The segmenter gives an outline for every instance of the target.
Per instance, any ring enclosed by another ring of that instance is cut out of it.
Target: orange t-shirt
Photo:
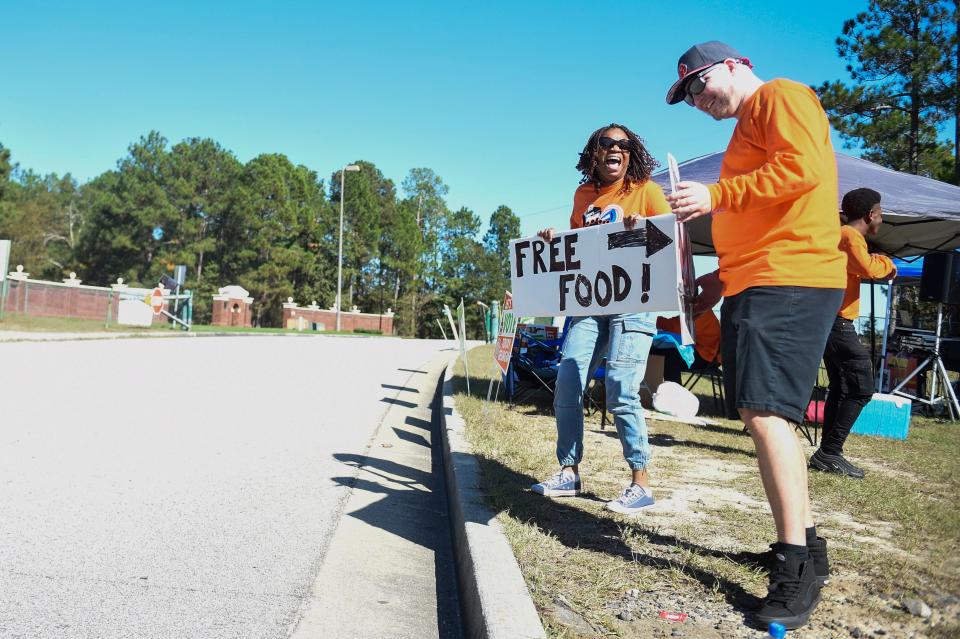
[[[719,321],[711,309],[694,318],[695,340],[695,350],[706,362],[720,361],[719,352],[721,329]],[[658,329],[679,334],[680,330],[680,318],[675,316],[670,318],[658,318],[656,324]]]
[[[642,217],[649,217],[672,212],[659,185],[650,180],[634,186],[628,193],[620,193],[622,179],[612,184],[598,188],[593,183],[586,183],[579,186],[575,192],[573,209],[570,220],[570,228],[573,229],[615,222],[622,222],[627,215],[638,215]]]
[[[839,245],[840,250],[844,253],[847,260],[846,270],[847,276],[846,288],[839,315],[844,318],[855,321],[859,314],[860,290],[861,278],[876,279],[896,276],[896,269],[891,259],[882,255],[872,254],[868,252],[866,241],[861,233],[848,225],[842,225],[841,230],[841,239]]]
[[[748,99],[723,158],[719,183],[708,185],[713,204],[712,234],[719,261],[719,270],[725,296],[732,296],[752,286],[797,286],[841,289],[845,287],[844,258],[839,249],[837,166],[831,142],[828,120],[814,92],[807,86],[785,79],[777,79],[764,84]]]

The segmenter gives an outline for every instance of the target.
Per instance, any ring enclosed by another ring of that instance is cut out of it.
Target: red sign
[[[163,291],[159,288],[155,288],[152,292],[150,299],[150,304],[153,310],[154,314],[160,314],[163,308]]]

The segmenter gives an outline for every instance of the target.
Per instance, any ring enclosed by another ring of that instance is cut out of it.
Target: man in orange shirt
[[[722,284],[721,347],[727,400],[734,402],[754,441],[761,477],[777,529],[769,591],[754,619],[761,623],[780,622],[790,629],[804,625],[820,600],[820,588],[829,577],[825,540],[817,537],[807,490],[807,461],[793,428],[802,419],[814,385],[824,345],[846,284],[836,213],[838,178],[827,118],[814,92],[807,86],[782,78],[764,82],[753,73],[750,61],[726,44],[714,41],[693,46],[678,59],[678,79],[669,89],[666,102],[673,104],[683,101],[718,120],[734,118],[737,123],[723,159],[719,183],[708,185],[683,181],[668,201],[681,222],[712,213],[712,234],[719,261],[718,276]]]
[[[866,187],[847,192],[842,201],[842,211],[848,222],[841,228],[840,248],[847,256],[847,286],[841,307],[829,335],[823,357],[829,378],[829,388],[824,414],[823,436],[820,447],[812,456],[809,463],[811,468],[857,478],[864,478],[864,471],[851,463],[843,456],[843,446],[854,423],[874,392],[873,366],[869,354],[861,343],[853,325],[859,314],[859,307],[861,278],[876,279],[892,277],[897,273],[890,257],[868,253],[865,236],[877,234],[882,220],[881,198],[878,192]]]

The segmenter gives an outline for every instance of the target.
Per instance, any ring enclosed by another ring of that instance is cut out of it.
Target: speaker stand
[[[946,368],[940,355],[940,351],[942,320],[942,303],[937,303],[937,318],[934,347],[933,352],[889,393],[902,396],[932,407],[945,403],[952,422],[960,417],[960,403],[950,383]],[[901,389],[912,379],[928,368],[932,370],[929,398],[925,398],[909,394]],[[938,394],[938,381],[946,389],[945,394]]]

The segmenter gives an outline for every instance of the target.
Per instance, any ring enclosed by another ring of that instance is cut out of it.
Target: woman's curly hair
[[[659,163],[650,155],[641,139],[627,127],[621,124],[613,123],[595,130],[589,138],[582,152],[576,167],[583,175],[580,184],[591,183],[599,190],[601,183],[599,176],[597,157],[597,151],[599,147],[599,139],[606,130],[617,128],[623,130],[630,141],[629,162],[620,193],[627,193],[635,186],[648,180]]]

